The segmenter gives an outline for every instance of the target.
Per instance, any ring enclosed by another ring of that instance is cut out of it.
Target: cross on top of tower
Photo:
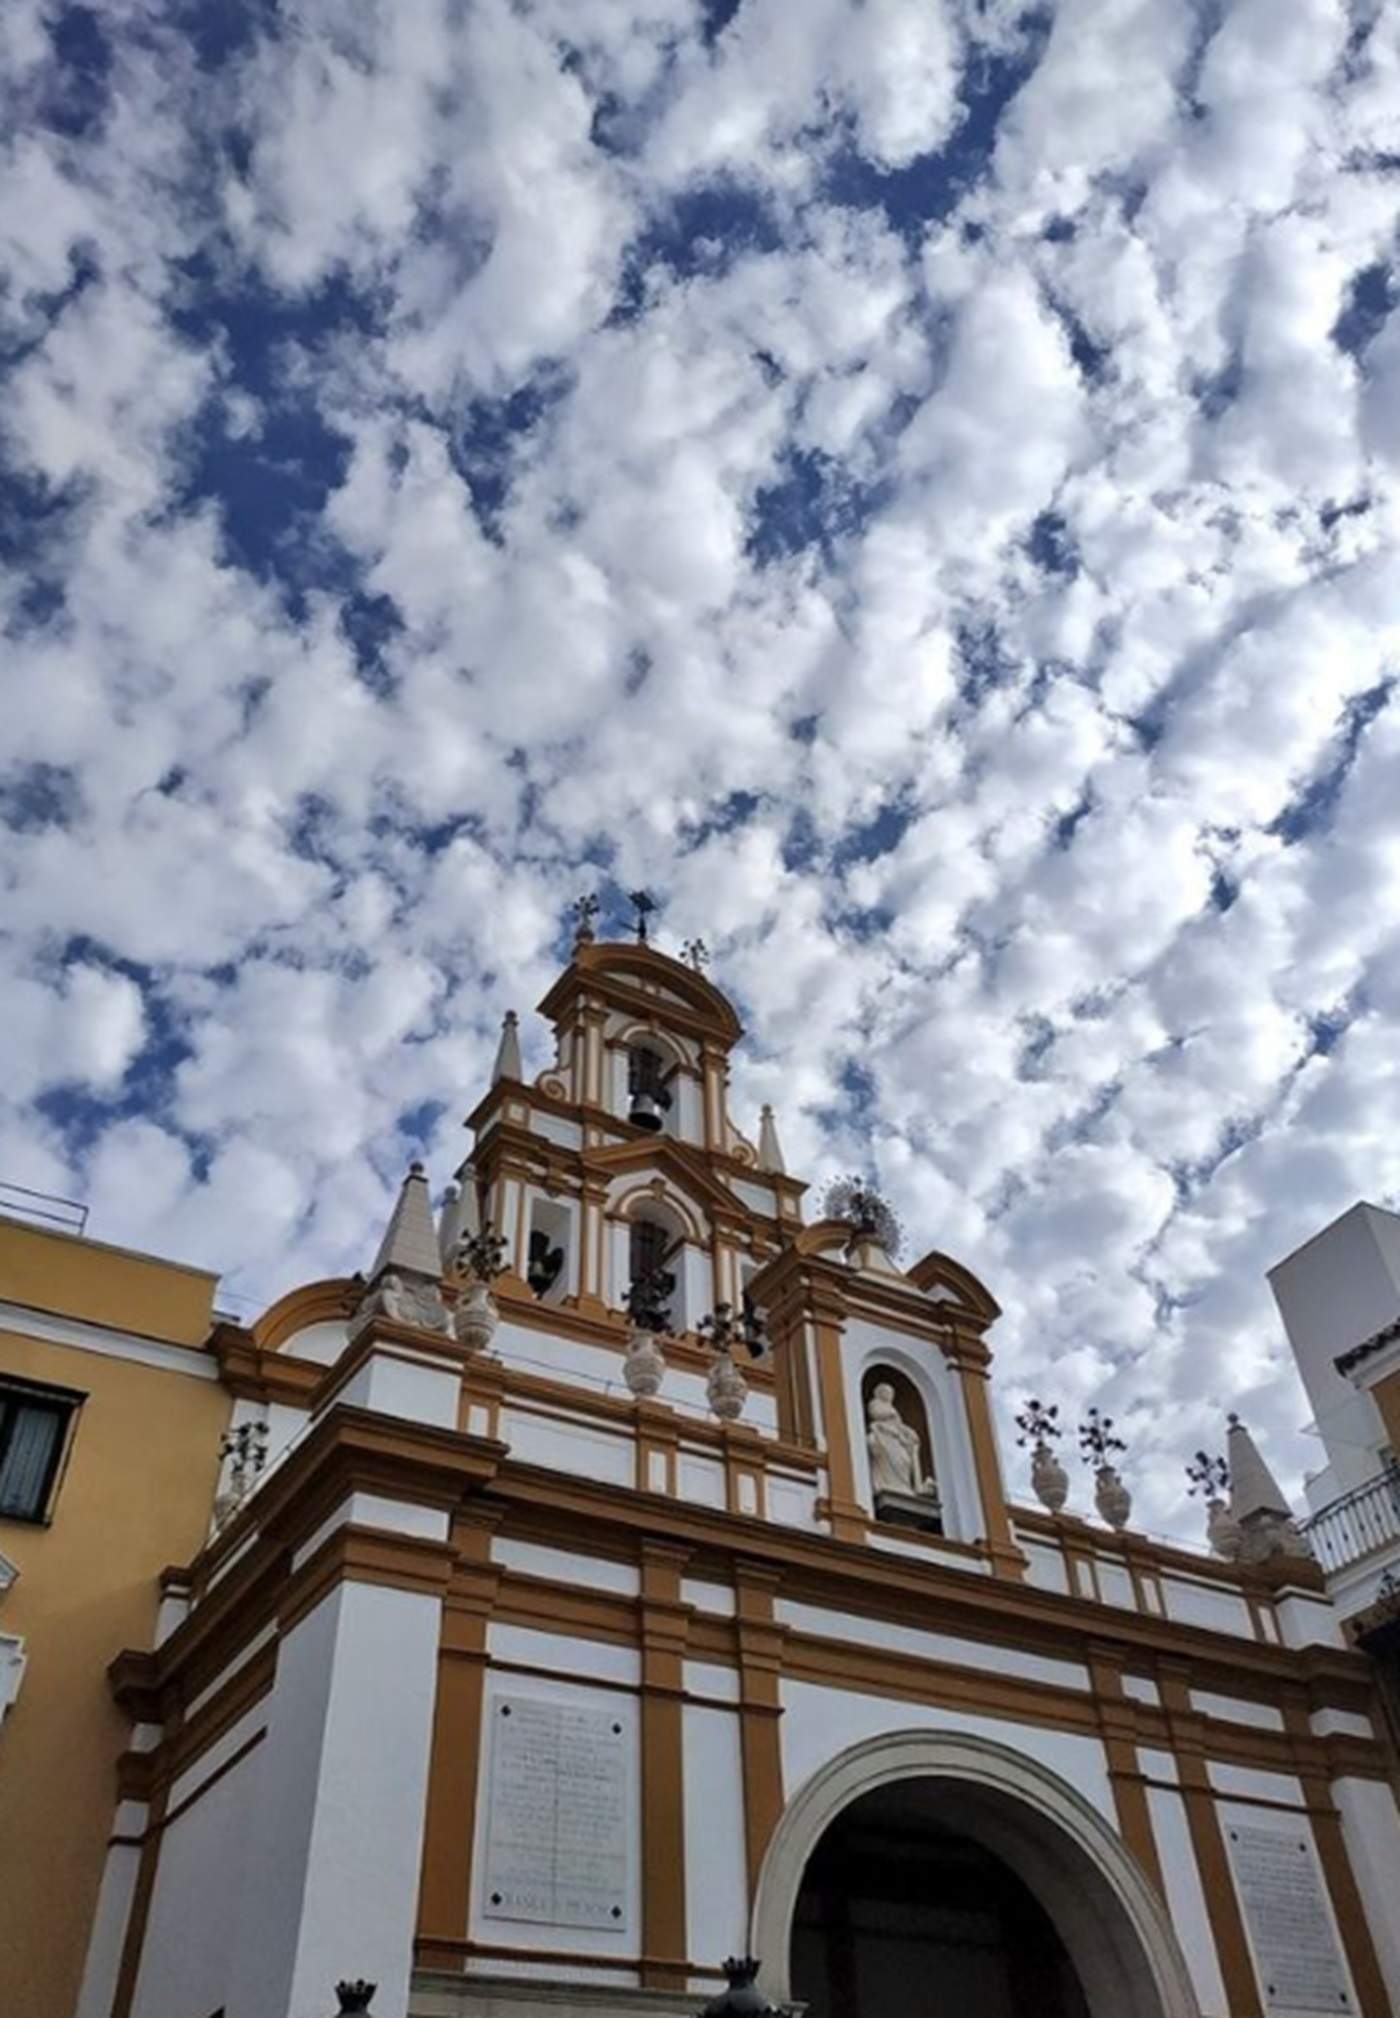
[[[658,902],[644,888],[630,892],[628,900],[636,912],[635,929],[637,944],[648,944],[648,918],[659,909]]]

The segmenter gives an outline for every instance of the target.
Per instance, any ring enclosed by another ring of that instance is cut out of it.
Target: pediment
[[[666,1137],[653,1136],[645,1140],[625,1143],[587,1152],[584,1163],[590,1172],[612,1176],[653,1169],[664,1175],[675,1187],[707,1210],[742,1218],[748,1210],[740,1199],[710,1171],[702,1157],[695,1151]]]
[[[605,994],[609,983],[615,984],[619,997],[634,1007],[678,1011],[701,1032],[711,1033],[729,1047],[742,1036],[742,1027],[733,1006],[723,994],[699,972],[648,945],[623,942],[592,942],[576,947],[572,963],[539,1005],[541,1012],[554,1019],[561,1015],[581,982]]]
[[[934,1303],[948,1305],[974,1316],[983,1328],[1001,1315],[1001,1307],[980,1280],[962,1264],[936,1251],[930,1251],[907,1271],[908,1279]]]

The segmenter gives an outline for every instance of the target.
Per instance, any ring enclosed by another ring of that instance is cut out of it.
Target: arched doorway
[[[782,1816],[765,1858],[754,1906],[753,1952],[763,1958],[763,1984],[773,2001],[806,2000],[816,2018],[958,2018],[968,2011],[1004,2018],[1200,2018],[1189,1977],[1159,1899],[1115,1832],[1069,1784],[1023,1755],[980,1738],[900,1731],[840,1753],[806,1782]],[[844,1910],[837,1895],[842,1881],[856,1888]]]
[[[903,1780],[875,1790],[854,1801],[828,1826],[806,1866],[794,1915],[790,1953],[792,1997],[817,2018],[1019,2018],[1089,2018],[1081,1985],[1053,1922],[1026,1882],[998,1855],[961,1827],[935,1780]]]

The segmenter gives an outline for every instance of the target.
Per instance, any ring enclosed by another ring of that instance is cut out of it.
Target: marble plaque
[[[606,1712],[578,1709],[540,1698],[496,1697],[491,1706],[490,1796],[487,1818],[483,1910],[490,1917],[562,1926],[625,1929],[627,1922],[627,1749],[622,1720]]]
[[[1235,1824],[1226,1826],[1226,1838],[1267,2011],[1284,2013],[1345,2013],[1357,2010],[1309,1837],[1295,1829],[1279,1829]]]

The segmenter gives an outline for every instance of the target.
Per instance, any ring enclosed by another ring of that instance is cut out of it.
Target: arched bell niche
[[[864,1368],[860,1382],[862,1434],[866,1445],[867,1471],[870,1477],[872,1509],[876,1517],[893,1525],[918,1526],[939,1534],[943,1531],[942,1503],[933,1435],[924,1399],[911,1377],[897,1365],[877,1357]],[[877,1396],[893,1405],[904,1428],[917,1438],[917,1481],[911,1480],[905,1489],[893,1492],[879,1490],[876,1462],[871,1447],[872,1427],[871,1410]],[[923,1484],[931,1481],[935,1490],[931,1495],[921,1490]]]

